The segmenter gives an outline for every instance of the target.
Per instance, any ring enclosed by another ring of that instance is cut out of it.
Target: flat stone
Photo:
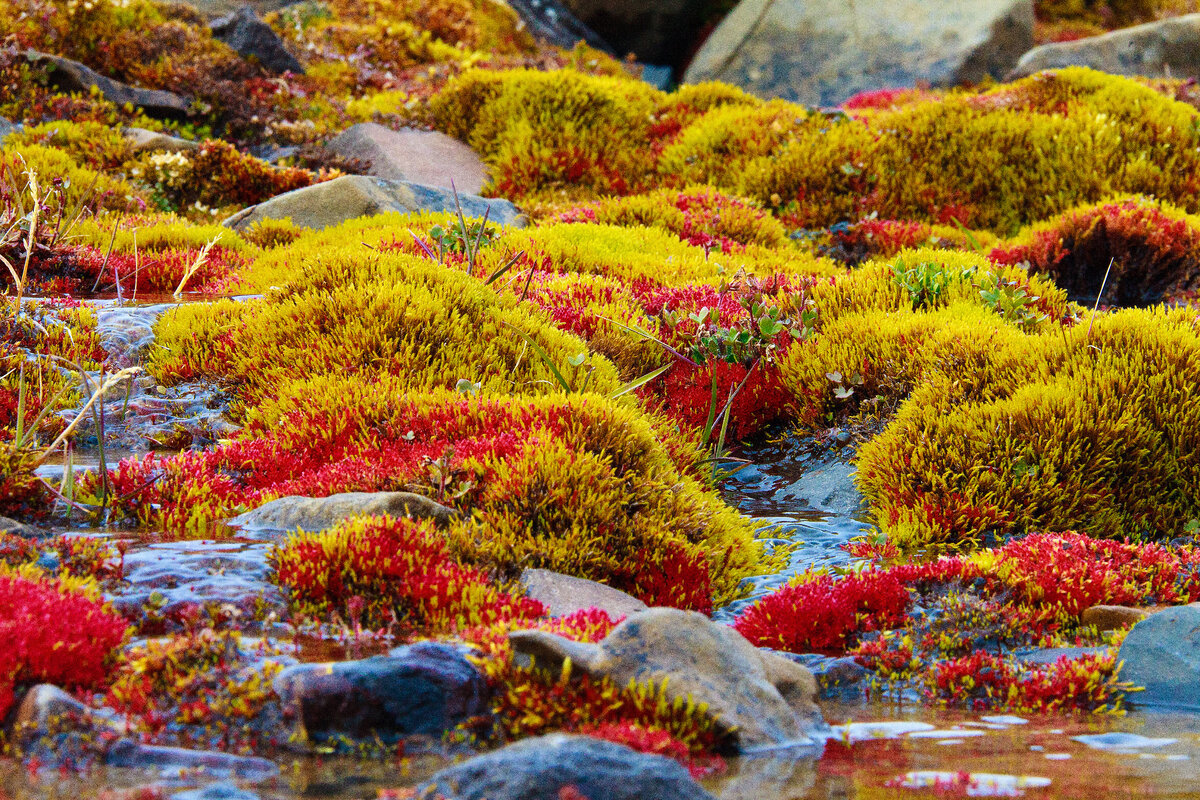
[[[176,747],[156,746],[141,744],[129,739],[122,739],[112,745],[106,753],[105,763],[111,767],[176,771],[183,770],[201,772],[206,775],[218,778],[233,778],[256,781],[274,777],[279,773],[278,767],[272,762],[264,758],[234,755],[215,751],[203,751]]]
[[[445,643],[423,642],[394,649],[386,656],[329,664],[306,664],[287,668],[273,682],[286,716],[300,723],[302,734],[311,740],[336,734],[358,738],[379,737],[385,739],[417,735],[438,738],[459,723],[489,711],[489,690],[485,676],[465,657],[463,650]]]
[[[1029,665],[1052,665],[1064,657],[1074,659],[1089,655],[1102,655],[1108,652],[1108,648],[1098,646],[1094,647],[1075,647],[1033,648],[1014,652],[1014,659],[1019,663]]]
[[[451,800],[563,800],[568,797],[583,797],[589,800],[715,800],[714,796],[701,787],[679,763],[661,756],[639,753],[623,745],[584,736],[553,734],[524,740],[440,771],[418,790],[418,796],[427,797],[436,792]]]
[[[218,18],[210,23],[213,37],[227,45],[245,59],[259,63],[262,67],[277,74],[288,72],[303,75],[304,67],[286,48],[283,42],[270,26],[259,17],[252,5],[244,4],[231,14]]]
[[[1022,55],[1033,46],[1033,3],[1029,0],[859,0],[742,0],[704,43],[684,74],[685,84],[720,79],[763,98],[777,97],[812,106],[835,106],[863,91],[910,87],[923,82],[936,86],[949,86],[1002,77],[1012,69]]]
[[[811,671],[774,653],[757,649],[731,627],[712,622],[702,614],[667,608],[654,608],[630,616],[598,644],[579,643],[544,631],[528,630],[513,632],[508,638],[519,659],[557,674],[567,659],[571,659],[573,669],[593,677],[608,677],[618,685],[666,681],[665,693],[669,700],[689,697],[708,706],[709,713],[743,752],[775,748],[821,749],[828,729],[815,702],[817,687]]]
[[[488,180],[487,168],[477,154],[467,145],[443,133],[409,128],[393,130],[382,125],[368,122],[354,125],[333,138],[326,146],[327,152],[344,158],[361,160],[370,163],[369,175],[395,181],[408,181],[443,189],[457,189],[459,193],[478,194]]]
[[[318,498],[291,496],[276,499],[230,520],[228,524],[240,528],[252,538],[275,538],[272,534],[303,530],[313,532],[326,530],[353,516],[364,515],[385,515],[418,519],[431,519],[441,526],[447,525],[459,516],[457,512],[421,495],[405,492],[349,492]]]
[[[1118,654],[1118,661],[1123,662],[1120,678],[1142,687],[1144,691],[1131,694],[1128,699],[1131,703],[1141,706],[1178,708],[1195,711],[1200,710],[1200,603],[1166,609],[1149,616],[1135,624],[1123,641]]]
[[[1101,632],[1121,629],[1134,625],[1151,614],[1147,609],[1115,605],[1097,605],[1084,610],[1081,616],[1081,623],[1086,626],[1094,626]]]
[[[319,230],[354,219],[391,212],[408,213],[423,211],[454,212],[455,196],[448,190],[401,181],[395,181],[366,176],[347,175],[282,194],[236,213],[221,223],[241,232],[260,220],[289,218],[296,226]],[[480,219],[490,207],[489,221],[501,226],[525,227],[525,219],[514,205],[507,200],[489,199],[460,193],[459,200],[465,216]]]
[[[526,595],[541,602],[553,617],[565,616],[585,609],[596,608],[606,612],[612,620],[648,609],[646,604],[631,595],[604,584],[543,569],[526,569],[521,573],[520,582],[525,590]]]
[[[158,132],[136,127],[123,128],[122,132],[133,153],[138,153],[152,151],[162,151],[174,153],[187,153],[199,149],[201,143],[191,140],[183,139]]]
[[[51,84],[62,91],[88,93],[94,85],[108,101],[120,106],[127,104],[141,108],[150,116],[169,119],[184,119],[189,111],[190,103],[183,98],[168,91],[134,87],[101,75],[83,64],[61,57],[30,50],[25,52],[31,62],[50,67],[49,80]]]
[[[1117,75],[1162,78],[1200,78],[1200,12],[1135,26],[1073,41],[1047,44],[1034,48],[1023,55],[1006,79],[1011,80],[1031,75],[1044,70],[1075,66],[1082,66]]]

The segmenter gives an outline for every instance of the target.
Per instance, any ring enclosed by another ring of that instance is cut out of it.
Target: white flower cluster
[[[192,177],[191,162],[183,153],[155,152],[148,157],[143,163],[145,167],[145,178],[147,182],[168,188],[179,189]],[[130,171],[133,178],[142,175],[142,168],[135,167]]]
[[[75,16],[92,11],[99,7],[106,6],[123,9],[128,7],[133,0],[67,0],[66,9],[68,15]]]

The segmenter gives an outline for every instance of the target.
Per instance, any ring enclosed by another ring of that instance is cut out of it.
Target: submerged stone
[[[452,212],[456,209],[454,194],[447,190],[413,183],[355,175],[348,175],[291,191],[237,212],[221,223],[240,232],[262,220],[290,218],[294,225],[318,230],[337,225],[349,220],[391,212],[408,213],[423,211]],[[467,218],[483,218],[486,209],[490,208],[489,221],[498,225],[522,227],[525,219],[510,201],[499,199],[488,199],[459,193],[458,201]]]
[[[828,730],[815,701],[817,685],[809,669],[771,652],[757,649],[732,628],[713,622],[702,614],[669,608],[657,608],[631,615],[598,644],[579,643],[544,631],[528,630],[511,633],[509,639],[515,653],[538,667],[558,674],[569,657],[573,668],[591,677],[606,677],[622,687],[630,682],[666,682],[664,693],[669,700],[689,697],[706,706],[720,728],[730,735],[742,751],[767,748],[821,748]]]
[[[419,796],[428,796],[437,791],[450,800],[561,800],[568,797],[582,797],[593,800],[714,800],[713,796],[698,785],[685,768],[673,760],[657,755],[639,753],[623,745],[584,736],[555,734],[525,740],[436,773],[419,791]]]
[[[465,656],[463,650],[445,643],[423,642],[394,649],[386,656],[336,663],[299,665],[282,671],[273,682],[285,713],[297,721],[308,739],[320,739],[339,734],[356,738],[393,738],[417,735],[438,738],[458,724],[488,711],[489,691],[485,677]]]

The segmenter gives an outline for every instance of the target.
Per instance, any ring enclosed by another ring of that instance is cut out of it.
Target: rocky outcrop
[[[597,645],[577,642],[543,631],[528,630],[511,633],[509,639],[519,660],[531,661],[535,667],[558,673],[569,657],[573,669],[593,677],[608,677],[618,685],[636,682],[666,682],[665,693],[670,700],[688,696],[708,706],[708,712],[743,751],[776,747],[817,748],[823,745],[827,728],[815,701],[817,686],[810,670],[778,655],[754,647],[732,628],[713,622],[702,614],[667,608],[656,608],[630,616]]]
[[[407,181],[443,189],[455,189],[461,193],[478,194],[489,179],[487,169],[480,158],[470,147],[440,132],[411,129],[392,130],[376,123],[359,123],[344,131],[326,145],[327,152],[345,159],[364,161],[370,164],[369,175],[395,181]]]
[[[347,492],[320,498],[290,496],[279,498],[230,520],[229,524],[240,529],[252,538],[272,538],[271,534],[302,530],[314,532],[329,529],[348,518],[359,515],[386,515],[419,519],[431,519],[440,525],[447,525],[458,516],[457,512],[421,495],[405,492]]]
[[[696,783],[685,768],[676,762],[661,756],[639,753],[623,745],[584,736],[555,734],[525,740],[488,754],[476,757],[436,773],[418,792],[419,797],[430,797],[436,792],[450,800],[561,800],[568,797],[606,800],[716,800],[713,796]]]
[[[1200,14],[1189,14],[1118,30],[1103,35],[1066,42],[1051,43],[1034,48],[1021,57],[1015,68],[1006,76],[1009,80],[1025,77],[1043,70],[1075,66],[1082,66],[1112,74],[1161,78],[1200,78]]]
[[[406,213],[421,211],[455,211],[455,201],[452,191],[407,182],[387,180],[365,176],[349,175],[295,190],[242,210],[223,221],[223,225],[241,232],[260,220],[289,218],[297,226],[314,229],[323,229],[353,219],[391,212]],[[459,202],[466,217],[481,218],[490,207],[489,221],[498,225],[522,227],[526,222],[518,209],[507,200],[487,199],[472,195],[459,194]]]
[[[714,79],[733,83],[760,97],[779,97],[813,106],[834,106],[863,91],[912,86],[921,82],[942,86],[979,82],[987,77],[1002,77],[1033,44],[1033,10],[1031,0],[981,0],[967,4],[946,0],[860,0],[851,4],[838,0],[743,0],[706,41],[688,68],[684,80],[688,84]]]
[[[565,616],[584,609],[597,608],[607,613],[613,619],[647,610],[645,603],[626,593],[601,583],[544,569],[525,569],[520,576],[520,582],[527,596],[542,603],[552,617]]]
[[[285,669],[273,682],[286,716],[298,722],[303,737],[317,741],[332,735],[393,740],[398,737],[420,735],[438,738],[461,722],[488,711],[489,690],[485,678],[458,647],[443,643],[424,642],[394,649],[386,656],[328,664],[306,664]]]
[[[170,92],[136,87],[102,76],[83,64],[61,57],[30,50],[26,52],[30,62],[49,68],[49,80],[52,86],[64,92],[79,92],[87,95],[94,86],[100,91],[104,98],[118,106],[130,105],[140,108],[149,116],[167,119],[184,119],[190,107],[189,101]]]
[[[1118,661],[1123,663],[1119,677],[1145,689],[1129,696],[1133,704],[1200,711],[1200,603],[1166,609],[1150,616],[1137,623],[1126,636],[1119,650]]]
[[[266,69],[276,74],[288,72],[303,75],[304,67],[286,48],[283,42],[270,26],[259,17],[252,6],[247,4],[240,7],[233,13],[213,21],[210,25],[214,38],[224,43],[245,59],[256,62]]]

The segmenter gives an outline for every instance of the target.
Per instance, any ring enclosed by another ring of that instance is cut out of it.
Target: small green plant
[[[958,278],[966,279],[975,273],[973,269],[962,269],[960,275],[955,275],[953,269],[944,264],[932,262],[920,262],[909,268],[903,260],[898,260],[892,265],[893,282],[909,295],[914,309],[936,308],[947,288]]]
[[[991,307],[1004,319],[1014,323],[1026,331],[1033,332],[1050,317],[1046,314],[1041,312],[1037,305],[1040,297],[1032,295],[1015,281],[1009,281],[997,276],[995,286],[980,288],[979,293],[984,302]]]

